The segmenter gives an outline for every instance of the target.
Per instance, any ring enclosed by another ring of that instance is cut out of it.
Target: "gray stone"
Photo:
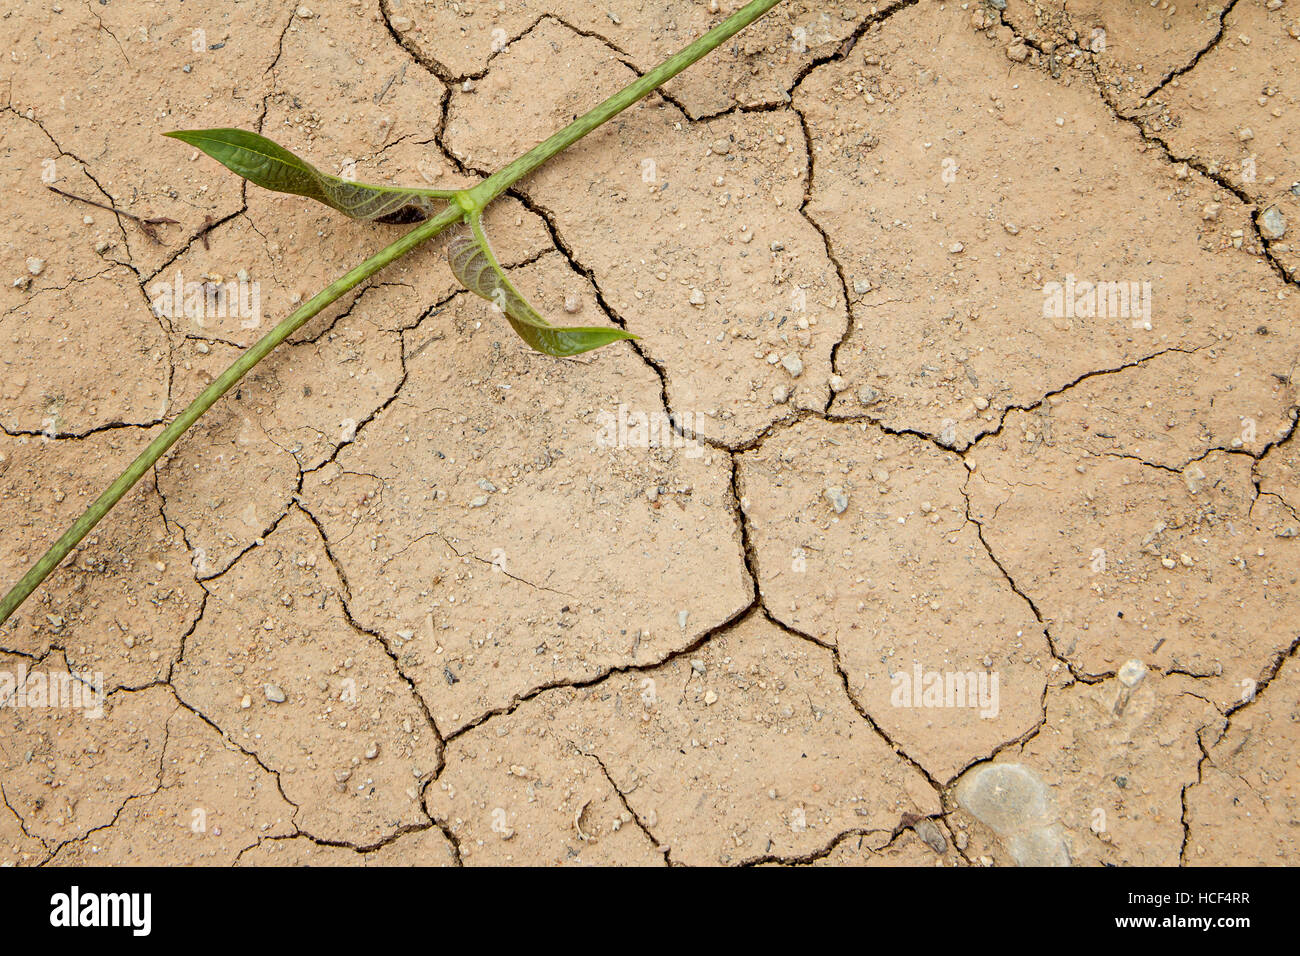
[[[1031,826],[1048,825],[1055,821],[1045,786],[1035,773],[1022,765],[1009,763],[983,764],[963,775],[958,782],[956,790],[957,799],[961,806],[1000,835],[1007,835]]]
[[[968,771],[957,782],[954,794],[959,805],[995,833],[1017,864],[1023,866],[1068,866],[1070,862],[1064,831],[1057,822],[1057,816],[1047,789],[1036,773],[1022,765],[1010,763],[988,763]]]
[[[1003,842],[1019,867],[1066,867],[1071,865],[1064,832],[1059,823],[1046,827],[1037,827],[1012,835]]]
[[[914,831],[918,837],[933,851],[940,854],[944,853],[947,848],[947,842],[941,830],[932,820],[924,819],[915,824]]]
[[[1259,216],[1259,225],[1261,233],[1266,240],[1277,240],[1282,238],[1286,231],[1286,220],[1278,206],[1270,206]]]

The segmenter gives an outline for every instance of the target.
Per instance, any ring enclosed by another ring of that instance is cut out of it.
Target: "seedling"
[[[685,48],[470,189],[444,190],[367,185],[324,174],[297,156],[256,133],[232,129],[178,131],[165,134],[193,145],[252,183],[271,190],[299,195],[319,201],[353,218],[388,223],[420,223],[400,239],[345,273],[290,314],[255,344],[248,348],[149,444],[0,601],[0,626],[119,500],[210,407],[276,347],[327,306],[398,259],[449,228],[458,229],[446,245],[452,273],[466,289],[492,302],[530,347],[553,356],[570,356],[634,336],[619,328],[553,327],[529,304],[509,280],[492,251],[482,225],[482,210],[511,186],[622,111],[636,103],[772,9],[781,0],[753,0]]]

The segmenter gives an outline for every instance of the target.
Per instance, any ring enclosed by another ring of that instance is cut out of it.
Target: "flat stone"
[[[996,763],[982,765],[966,773],[959,779],[956,789],[956,799],[961,806],[1001,836],[1007,836],[1033,826],[1044,826],[1056,822],[1047,791],[1037,774],[1020,764]]]
[[[1071,863],[1064,832],[1056,819],[1056,813],[1047,789],[1036,773],[1021,764],[998,763],[982,765],[964,774],[958,781],[955,792],[958,804],[994,832],[1018,866],[1067,866]]]
[[[1286,229],[1285,217],[1277,206],[1270,206],[1259,216],[1259,228],[1265,239],[1272,240],[1280,239],[1284,236]]]
[[[1005,841],[1006,848],[1017,864],[1023,867],[1066,867],[1071,863],[1063,829],[1058,823],[1047,827],[1039,827],[1030,829],[1012,836]]]

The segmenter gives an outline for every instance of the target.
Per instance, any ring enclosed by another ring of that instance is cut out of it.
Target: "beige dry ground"
[[[120,505],[0,633],[0,675],[101,675],[103,713],[9,696],[0,711],[0,862],[7,864],[679,864],[982,865],[1045,860],[1093,864],[1280,864],[1300,860],[1300,439],[1295,439],[1300,348],[1300,0],[977,0],[965,3],[792,1],[523,183],[487,217],[500,255],[545,314],[625,326],[641,337],[567,362],[528,352],[482,301],[458,291],[436,248],[417,252],[315,320],[227,397]],[[212,125],[256,128],[330,171],[373,181],[461,185],[496,167],[706,29],[739,1],[217,0],[181,8],[153,0],[12,0],[4,5],[0,127],[0,583],[11,583],[158,429],[272,322],[396,232],[244,185],[161,130]],[[162,287],[255,281],[262,312],[162,309]],[[1139,310],[1106,296],[1052,307],[1051,284],[1137,283]],[[983,702],[927,694],[929,676],[973,676]],[[120,208],[122,216],[56,195],[47,186]],[[170,218],[153,238],[127,215]]]

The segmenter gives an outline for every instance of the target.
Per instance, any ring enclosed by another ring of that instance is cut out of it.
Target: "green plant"
[[[251,132],[228,129],[180,131],[165,134],[191,144],[258,186],[312,198],[355,218],[391,223],[420,222],[412,231],[344,274],[303,304],[245,351],[167,426],[0,600],[0,626],[121,498],[204,413],[259,362],[301,326],[347,292],[451,226],[467,227],[448,242],[449,263],[457,279],[469,290],[495,303],[516,331],[533,349],[565,357],[634,336],[618,328],[563,328],[549,325],[511,284],[491,250],[480,219],[484,208],[512,185],[622,111],[630,107],[769,11],[781,0],[752,0],[691,44],[470,189],[442,190],[365,185],[327,175],[271,141]]]

